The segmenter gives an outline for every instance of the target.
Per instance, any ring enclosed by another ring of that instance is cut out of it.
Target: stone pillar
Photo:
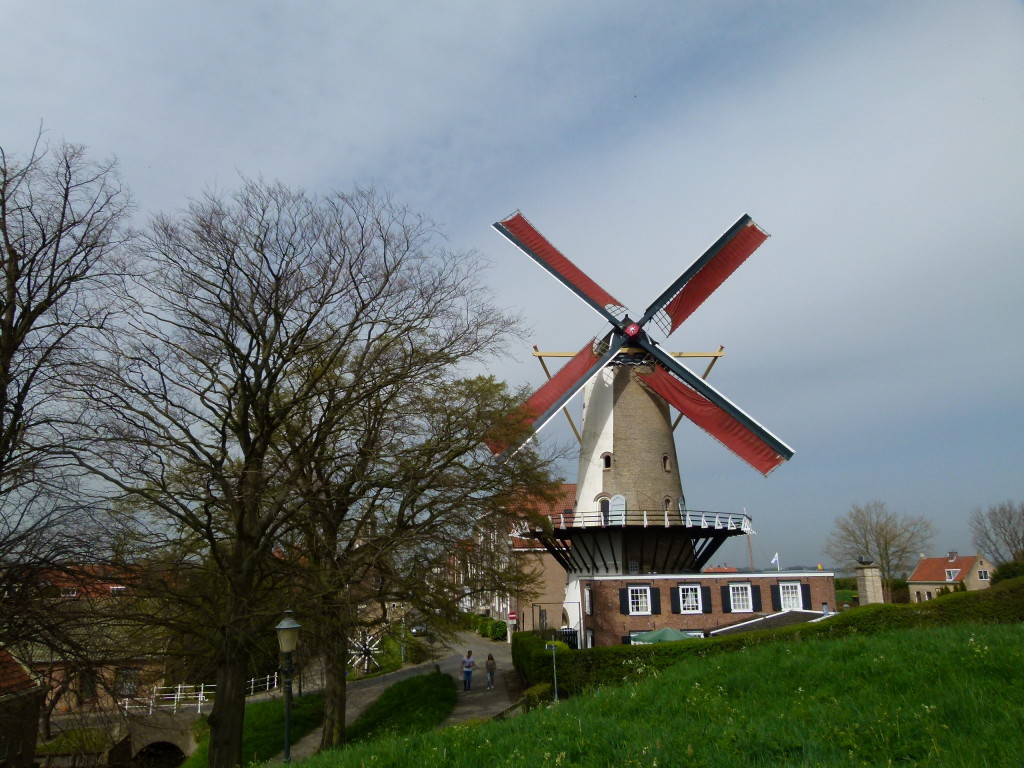
[[[867,565],[857,565],[856,570],[857,585],[859,596],[859,605],[865,605],[885,602],[882,585],[881,571],[878,565],[869,564]]]

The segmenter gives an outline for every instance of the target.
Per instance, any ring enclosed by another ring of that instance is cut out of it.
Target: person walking
[[[476,665],[476,661],[472,658],[473,654],[472,650],[468,650],[465,657],[462,660],[463,679],[464,685],[464,691],[468,692],[471,691],[472,677],[473,670]]]
[[[496,661],[490,652],[485,663],[485,667],[487,678],[487,690],[494,690],[494,678],[496,670]]]

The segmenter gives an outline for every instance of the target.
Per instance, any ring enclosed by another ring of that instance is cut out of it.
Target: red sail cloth
[[[639,374],[644,383],[688,418],[765,476],[786,459],[770,447],[753,431],[720,407],[710,401],[660,366],[656,366],[652,374]]]
[[[524,426],[532,426],[541,417],[553,415],[549,413],[562,397],[577,384],[582,384],[581,379],[600,358],[593,350],[594,341],[592,339],[550,379],[535,392],[519,410],[520,424]],[[509,447],[509,443],[496,439],[488,439],[487,444],[491,451],[496,454],[502,453]]]
[[[769,236],[752,221],[734,235],[684,286],[681,290],[664,308],[671,321],[670,333],[675,331],[679,325],[697,309]]]
[[[532,225],[520,212],[499,223],[516,237],[531,257],[545,265],[556,273],[566,282],[588,298],[599,307],[613,307],[624,309],[623,305],[589,277],[558,250],[542,235]]]

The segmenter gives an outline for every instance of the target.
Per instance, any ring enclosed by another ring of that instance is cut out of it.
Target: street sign
[[[517,619],[517,613],[514,611],[509,611],[508,614],[508,620],[511,622],[515,622]]]

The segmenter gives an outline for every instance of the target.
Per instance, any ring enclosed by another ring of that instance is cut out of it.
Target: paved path
[[[474,720],[493,718],[506,710],[519,700],[522,692],[520,681],[512,666],[511,647],[506,641],[497,642],[482,638],[474,633],[460,633],[454,643],[448,646],[448,654],[440,659],[409,667],[385,675],[349,683],[346,692],[346,725],[350,726],[366,708],[380,696],[387,687],[403,679],[419,674],[429,673],[437,666],[454,678],[458,697],[454,711],[441,726],[445,727]],[[291,746],[291,757],[294,762],[315,754],[320,743],[322,729],[318,728]],[[469,693],[462,690],[461,660],[467,649],[472,649],[479,665],[473,676],[473,689]],[[488,653],[493,654],[497,663],[496,686],[494,690],[487,690],[484,663]],[[282,755],[278,755],[272,762],[282,762]]]

